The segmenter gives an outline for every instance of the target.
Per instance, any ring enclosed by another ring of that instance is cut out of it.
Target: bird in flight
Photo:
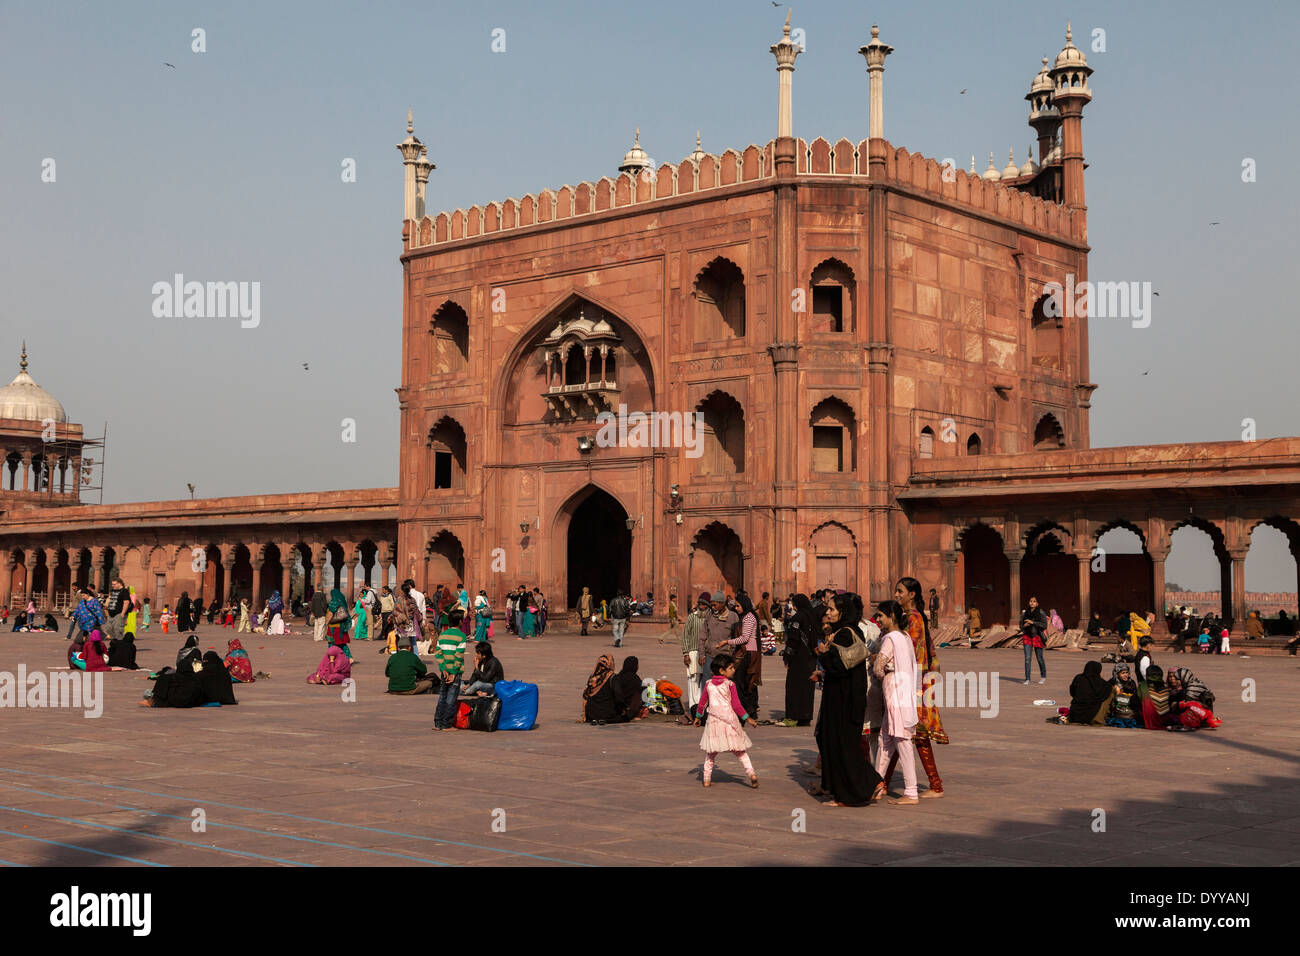
[[[1153,292],[1152,294],[1155,296],[1159,296],[1161,294],[1158,292]]]
[[[302,363],[302,368],[309,371],[309,367],[308,363]]]
[[[964,88],[960,91],[959,95],[963,95],[968,91],[966,90],[968,89]]]
[[[1144,376],[1148,375],[1149,374],[1149,370],[1147,370],[1140,373]]]
[[[1220,221],[1213,221],[1209,223],[1211,226],[1215,226],[1220,224]]]
[[[173,64],[166,62],[165,61],[163,65],[172,69],[176,69],[176,68]]]

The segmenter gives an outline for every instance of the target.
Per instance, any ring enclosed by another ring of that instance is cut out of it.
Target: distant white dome
[[[66,423],[67,418],[65,410],[61,403],[34,381],[27,372],[27,358],[24,344],[20,365],[20,372],[8,385],[0,389],[0,419],[8,419],[28,421],[44,421],[49,418],[58,423]]]
[[[1020,175],[1020,171],[1014,162],[1014,150],[1009,150],[1009,156],[1008,163],[1001,172],[1001,179],[1017,179]]]

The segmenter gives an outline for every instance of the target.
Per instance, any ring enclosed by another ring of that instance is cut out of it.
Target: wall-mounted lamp
[[[630,517],[627,518],[625,523],[626,529],[630,532],[635,528],[636,524],[636,519]]]
[[[670,487],[670,496],[674,502],[681,496],[679,484],[672,484]]]
[[[520,523],[521,534],[526,534],[530,526],[530,523],[526,521]]]
[[[681,513],[677,513],[675,517],[676,524],[680,526],[683,524],[683,516]]]
[[[594,446],[594,440],[589,436],[580,436],[577,440],[578,449],[581,454],[589,454],[592,450]]]

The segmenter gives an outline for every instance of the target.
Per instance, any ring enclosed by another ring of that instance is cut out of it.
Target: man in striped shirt
[[[442,683],[435,715],[435,730],[454,730],[463,670],[467,636],[459,629],[465,613],[458,607],[452,607],[448,613],[449,626],[441,632],[437,640],[435,658],[442,675]]]

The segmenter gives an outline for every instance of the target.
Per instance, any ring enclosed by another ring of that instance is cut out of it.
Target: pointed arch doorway
[[[632,533],[626,526],[628,515],[623,506],[611,495],[592,484],[571,498],[565,509],[569,517],[567,535],[566,574],[566,607],[576,608],[583,587],[588,587],[597,605],[603,599],[611,601],[617,590],[631,591],[631,575]]]

